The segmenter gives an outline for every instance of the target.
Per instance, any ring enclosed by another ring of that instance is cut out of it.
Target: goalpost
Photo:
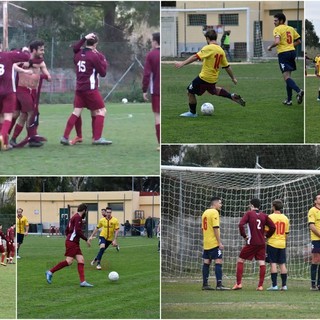
[[[202,244],[201,215],[209,207],[209,203],[212,196],[218,196],[222,198],[222,208],[220,214],[220,220],[221,240],[224,245],[223,258],[223,269],[224,277],[234,278],[236,273],[236,261],[241,249],[245,242],[239,233],[238,224],[243,214],[247,211],[250,200],[255,197],[261,198],[263,212],[270,214],[273,199],[281,199],[284,203],[283,213],[290,219],[290,231],[287,243],[287,265],[289,278],[298,278],[305,279],[309,278],[310,262],[310,233],[307,222],[307,212],[313,205],[313,195],[320,191],[320,170],[296,170],[217,168],[166,166],[162,166],[162,197],[161,201],[162,213],[162,232],[161,236],[162,256],[162,277],[175,278],[181,277],[194,278],[201,278],[202,258]],[[259,269],[256,264],[247,262],[245,266],[244,275],[256,277]]]

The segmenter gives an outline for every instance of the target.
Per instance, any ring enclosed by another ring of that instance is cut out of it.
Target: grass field
[[[286,97],[285,85],[277,61],[263,63],[231,65],[238,82],[237,86],[233,85],[226,72],[222,69],[218,84],[229,91],[239,93],[246,101],[246,107],[242,107],[228,99],[206,94],[198,98],[197,111],[200,115],[200,106],[205,102],[211,102],[216,107],[213,116],[200,116],[196,118],[185,118],[179,117],[180,114],[189,110],[187,99],[187,85],[199,74],[201,65],[189,65],[176,71],[172,64],[162,64],[162,143],[304,143],[304,111],[303,105],[297,105],[294,91],[293,106],[289,107],[282,104]],[[299,59],[297,66],[298,70],[293,73],[293,78],[302,89],[304,80],[303,60]]]
[[[92,146],[91,118],[88,110],[83,110],[83,133],[84,143],[73,146],[64,146],[60,144],[60,139],[63,134],[67,120],[72,110],[71,105],[40,105],[40,117],[39,134],[48,138],[48,142],[41,148],[31,148],[27,146],[21,149],[15,149],[8,152],[2,152],[0,161],[1,165],[0,174],[13,175],[118,175],[159,175],[159,153],[156,149],[158,145],[155,134],[153,113],[150,104],[127,104],[111,104],[107,106],[108,116],[105,122],[104,137],[114,142],[110,146]],[[74,129],[70,137],[76,136]],[[23,132],[21,139],[27,134]]]
[[[8,265],[5,267],[1,266],[0,271],[0,282],[1,290],[0,297],[1,305],[0,309],[1,313],[0,319],[16,319],[16,265],[14,264],[12,265]]]
[[[318,93],[320,82],[319,78],[313,76],[311,77],[306,77],[306,108],[305,115],[306,137],[306,143],[320,143],[320,136],[318,126],[320,119],[320,102],[317,101]]]
[[[117,252],[115,248],[111,247],[106,250],[102,262],[102,270],[96,270],[95,266],[91,266],[90,262],[98,252],[98,243],[97,239],[92,242],[92,247],[88,248],[82,240],[81,248],[85,258],[85,270],[86,280],[95,286],[91,288],[80,288],[76,262],[71,266],[63,269],[54,274],[52,285],[47,284],[45,277],[45,271],[64,259],[64,237],[52,237],[28,236],[19,252],[22,257],[18,262],[18,318],[33,319],[43,319],[47,318],[62,319],[80,318],[93,319],[115,319],[119,318],[126,319],[158,319],[160,315],[160,279],[159,254],[157,250],[157,238],[150,239],[142,237],[119,238],[120,252]],[[110,271],[117,271],[120,276],[119,282],[111,282],[106,278]]]
[[[288,278],[288,291],[266,291],[256,292],[257,281],[243,279],[243,289],[238,291],[201,291],[201,282],[190,282],[186,281],[170,282],[166,282],[162,281],[161,302],[161,317],[164,319],[220,319],[224,318],[241,319],[255,318],[272,319],[319,319],[319,304],[318,304],[320,292],[310,292],[310,281],[294,281]],[[223,285],[230,287],[235,283],[228,279]],[[270,279],[266,279],[264,287],[269,287],[271,283]]]

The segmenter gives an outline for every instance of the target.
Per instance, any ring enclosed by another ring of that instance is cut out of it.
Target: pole
[[[3,51],[7,51],[8,49],[8,1],[3,1],[3,43],[2,47]]]

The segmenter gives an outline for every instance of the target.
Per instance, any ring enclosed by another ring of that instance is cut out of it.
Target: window
[[[161,1],[161,7],[176,7],[176,1]]]
[[[219,24],[226,26],[228,25],[231,26],[238,26],[239,24],[239,14],[219,14]]]
[[[188,25],[191,26],[199,26],[206,25],[207,23],[207,15],[205,14],[188,14]]]
[[[108,207],[111,207],[113,211],[123,211],[124,209],[123,202],[119,203],[108,203]]]

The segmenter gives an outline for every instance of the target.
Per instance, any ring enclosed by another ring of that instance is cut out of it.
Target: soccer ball
[[[202,104],[201,109],[201,113],[204,115],[212,115],[214,111],[214,107],[211,103],[205,102],[207,103]]]
[[[127,98],[123,98],[122,101],[122,103],[126,104],[127,102],[128,104],[128,99]]]
[[[119,274],[117,272],[113,271],[111,272],[110,272],[108,276],[109,280],[113,281],[117,281],[119,278]]]

